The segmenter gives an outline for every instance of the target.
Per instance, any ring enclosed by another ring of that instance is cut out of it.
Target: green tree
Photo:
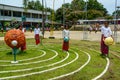
[[[29,1],[28,4],[28,9],[35,9],[35,2],[32,0],[33,1]]]
[[[90,10],[97,10],[101,12],[101,15],[102,13],[104,17],[105,16],[107,15],[107,11],[105,7],[104,9],[104,6],[96,0],[88,0],[88,1],[87,5],[88,3],[87,9]]]
[[[71,10],[72,12],[71,5],[70,3],[66,3],[61,6],[63,7],[60,7],[60,8],[56,10],[55,17],[56,17],[56,21],[63,23],[63,17],[64,16],[66,20],[66,17],[69,13],[70,15]],[[64,15],[63,15],[63,11],[64,11]]]
[[[28,4],[29,0],[23,0],[23,4],[25,11],[27,10],[28,6]]]
[[[71,6],[72,10],[76,11],[77,9],[77,11],[80,10],[80,11],[84,10],[85,2],[84,0],[73,0],[71,4]]]
[[[63,10],[64,9],[61,8],[57,9],[57,10],[55,14],[56,18],[56,21],[61,22],[63,22]]]
[[[94,19],[99,17],[103,17],[103,13],[102,15],[101,11],[95,10],[88,10],[87,15],[88,13],[87,18],[88,19]]]
[[[120,18],[120,10],[115,10],[117,11],[114,11],[112,15],[115,16],[116,13],[116,17],[119,18]]]
[[[110,20],[114,19],[113,18],[113,16],[109,15],[105,16],[105,19]]]
[[[32,9],[41,11],[43,8],[43,7],[40,1],[39,0],[33,1],[34,0],[28,2],[28,9]]]
[[[43,7],[39,0],[36,0],[34,8],[36,9],[34,10],[42,10],[43,8]]]
[[[56,13],[55,12],[53,9],[49,8],[45,8],[45,11],[50,12],[52,14],[47,17],[49,18],[47,19],[52,20],[53,17],[54,22],[56,18],[55,15],[51,15]]]

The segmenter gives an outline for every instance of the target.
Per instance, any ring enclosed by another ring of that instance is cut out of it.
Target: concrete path
[[[100,41],[101,37],[101,32],[99,32],[95,33],[94,31],[90,33],[87,31],[86,34],[84,34],[85,35],[84,38],[88,40],[93,41]],[[85,32],[81,31],[70,31],[70,39],[79,40],[83,40],[83,35],[83,33]],[[54,35],[52,35],[56,38],[62,38],[62,31],[54,31]],[[34,33],[32,32],[33,33],[29,32],[26,32],[25,34],[27,39],[28,38],[34,38]],[[50,36],[50,32],[49,31],[45,31],[45,36],[44,34],[45,38],[49,38]],[[120,32],[118,32],[117,35],[118,36],[117,41],[119,41],[120,43]],[[0,40],[4,40],[4,37],[0,37]],[[87,38],[85,38],[85,37],[86,37]]]

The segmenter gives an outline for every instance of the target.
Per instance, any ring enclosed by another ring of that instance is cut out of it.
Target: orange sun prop
[[[25,37],[24,33],[20,30],[14,29],[10,30],[6,33],[6,34],[4,38],[4,40],[9,47],[14,48],[13,44],[12,46],[12,41],[14,40],[18,41],[17,42],[16,48],[18,48],[24,45],[25,43]]]

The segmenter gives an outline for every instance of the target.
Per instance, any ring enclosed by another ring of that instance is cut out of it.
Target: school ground
[[[99,30],[96,34],[93,30],[90,34],[89,31],[85,32],[81,31],[70,31],[70,39],[79,40],[83,40],[83,38],[87,40],[94,41],[100,41],[101,37],[101,33]],[[54,32],[53,36],[57,39],[62,38],[62,31],[54,31]],[[30,33],[32,32],[27,31],[26,33],[25,31],[26,38],[34,38],[34,32]],[[45,38],[49,38],[50,36],[50,32],[49,31],[45,31],[45,35],[44,36]],[[117,41],[120,42],[120,31],[118,32],[117,33]],[[0,40],[4,40],[4,37],[0,37]],[[84,38],[83,36],[84,34]]]

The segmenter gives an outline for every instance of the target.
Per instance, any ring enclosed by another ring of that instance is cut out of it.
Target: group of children
[[[110,37],[112,37],[112,32],[109,26],[109,23],[108,22],[104,22],[104,24],[101,28],[101,34],[102,32],[101,41],[101,56],[108,56],[109,50],[109,46],[107,46],[104,42],[105,38]],[[63,41],[62,50],[64,51],[68,51],[69,49],[69,44],[70,36],[70,32],[68,28],[68,25],[65,25],[63,31],[62,30]],[[40,34],[41,32],[38,24],[37,24],[34,30],[34,34],[36,45],[40,44]],[[26,41],[25,43],[22,47],[21,45],[21,49],[23,52],[26,48]],[[19,26],[19,29],[24,33],[25,32],[23,27],[21,26]],[[65,39],[66,37],[67,41]]]
[[[65,27],[64,25],[64,29],[62,33],[63,35],[62,34],[63,38],[63,45],[62,50],[64,51],[68,51],[69,48],[69,35],[70,33],[68,29],[68,28],[67,24]],[[38,35],[42,32],[40,32],[40,28],[38,26],[38,24],[34,30],[34,32],[36,43],[37,46],[40,42],[40,35]],[[64,41],[64,38],[67,37],[68,39],[67,41]]]
[[[68,51],[69,47],[69,35],[70,34],[68,28],[68,26],[65,26],[63,32],[63,45],[62,50],[64,51]],[[35,28],[34,29],[34,33],[35,41],[36,45],[40,44],[40,35],[41,31],[38,24],[37,24]],[[21,49],[22,51],[26,50],[26,45],[25,43],[22,47],[21,45]],[[24,34],[25,31],[23,29],[21,25],[19,28]],[[64,41],[64,38],[67,37],[68,39],[67,41]]]
[[[104,41],[107,37],[112,37],[112,32],[110,27],[109,26],[109,22],[105,21],[107,22],[104,22],[104,24],[101,28],[101,56],[104,57],[110,57],[108,56],[109,52],[109,46],[106,45]],[[65,26],[65,29],[63,31],[63,39],[66,37],[70,38],[69,37],[69,35],[70,33],[68,29],[68,26]],[[68,42],[64,41],[63,42],[63,46],[62,50],[64,51],[68,51],[69,47],[69,40]]]

